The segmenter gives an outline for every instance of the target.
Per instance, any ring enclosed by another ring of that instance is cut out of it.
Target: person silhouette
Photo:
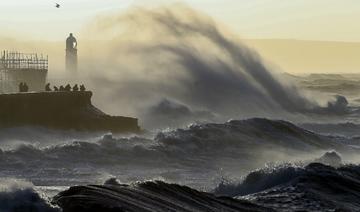
[[[80,91],[85,91],[86,89],[84,85],[82,84],[80,87]]]
[[[63,85],[61,85],[59,89],[61,91],[65,91],[65,89]]]
[[[46,92],[52,91],[50,87],[50,83],[47,83],[45,87],[45,91],[48,91]]]
[[[65,91],[71,91],[71,87],[70,84],[67,84],[65,87]]]
[[[54,90],[55,91],[59,91],[58,87],[57,86],[53,86]]]
[[[79,88],[77,84],[75,84],[72,89],[74,91],[79,91]]]
[[[28,92],[29,90],[29,88],[26,82],[25,84],[24,82],[23,89],[24,87],[23,92]]]
[[[23,92],[24,88],[24,86],[23,82],[20,82],[19,85],[19,92]]]

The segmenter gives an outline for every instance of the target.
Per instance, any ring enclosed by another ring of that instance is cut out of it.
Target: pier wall
[[[92,92],[88,91],[80,91],[76,92],[32,92],[24,93],[4,94],[0,95],[0,127],[11,127],[31,125],[62,129],[86,130],[95,131],[128,132],[138,132],[140,129],[138,125],[138,120],[135,118],[119,116],[111,116],[106,114],[93,106],[91,102]]]

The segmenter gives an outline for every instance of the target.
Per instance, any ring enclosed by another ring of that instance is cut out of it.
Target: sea
[[[108,52],[106,61],[102,58],[87,58],[86,71],[90,72],[86,86],[94,92],[93,104],[110,114],[129,114],[138,117],[142,132],[138,134],[116,134],[105,131],[83,131],[50,129],[43,126],[21,126],[13,128],[0,129],[0,211],[221,211],[360,211],[360,74],[315,74],[293,75],[273,70],[258,53],[222,31],[218,24],[209,17],[184,6],[151,10],[137,10],[111,18],[112,22],[106,22],[106,28],[98,29],[97,33],[109,41],[98,47],[100,52]],[[112,29],[122,29],[123,24],[132,26],[127,33],[118,36]],[[110,39],[105,33],[109,29],[115,37]],[[98,18],[97,23],[109,20]]]

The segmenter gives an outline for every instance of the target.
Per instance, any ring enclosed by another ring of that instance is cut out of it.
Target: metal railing
[[[29,69],[36,70],[47,70],[48,68],[48,56],[44,56],[41,54],[39,55],[35,53],[22,53],[14,51],[3,51],[2,53],[1,51],[0,64],[0,69],[13,70]]]

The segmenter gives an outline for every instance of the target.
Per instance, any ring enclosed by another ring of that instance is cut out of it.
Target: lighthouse
[[[66,40],[66,70],[69,72],[76,72],[77,70],[78,63],[77,58],[77,41],[75,37],[74,37],[72,33],[71,32],[69,36]]]

